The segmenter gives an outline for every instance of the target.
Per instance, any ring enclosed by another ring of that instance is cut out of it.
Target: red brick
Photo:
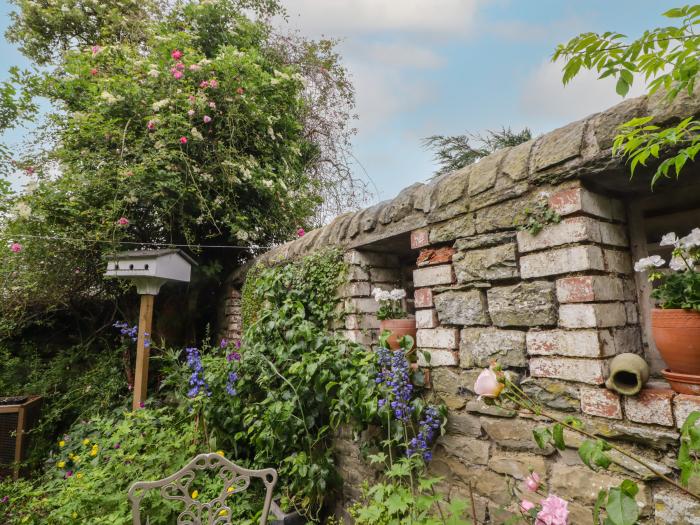
[[[611,220],[625,220],[624,209],[620,201],[601,195],[593,193],[581,187],[575,187],[556,192],[550,196],[548,205],[555,211],[563,216],[581,212],[591,215]]]
[[[587,387],[581,387],[580,394],[581,410],[585,413],[590,415],[614,419],[622,419],[622,412],[619,394],[603,388]]]
[[[411,249],[418,249],[427,246],[429,243],[429,230],[425,228],[420,229],[411,231]]]
[[[433,296],[431,288],[419,288],[414,290],[414,306],[417,308],[429,308],[433,306]]]
[[[433,249],[422,249],[418,257],[417,262],[417,266],[424,266],[448,263],[452,262],[452,257],[456,251],[454,248],[446,246],[441,248]]]
[[[625,414],[629,420],[637,423],[654,424],[666,426],[673,426],[674,422],[672,404],[672,400],[675,394],[671,389],[654,389],[644,388],[640,393],[635,396],[630,396],[625,398]]]
[[[556,283],[557,289],[557,297],[560,303],[569,303],[622,300],[624,298],[623,281],[617,278],[608,276],[575,276],[558,279]]]
[[[676,426],[680,429],[690,413],[694,411],[700,411],[700,395],[678,394],[675,398],[673,404]]]
[[[566,358],[552,357],[532,357],[529,362],[530,373],[531,377],[539,377],[557,379],[562,379],[568,381],[576,381],[596,385],[600,385],[604,383],[608,373],[608,360],[596,359]]]

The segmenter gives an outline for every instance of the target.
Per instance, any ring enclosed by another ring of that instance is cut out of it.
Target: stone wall
[[[638,293],[632,271],[625,195],[609,185],[626,176],[623,162],[609,153],[616,125],[639,114],[654,114],[658,123],[698,111],[693,98],[681,98],[672,106],[662,106],[659,97],[634,99],[520,145],[497,152],[471,166],[427,184],[414,184],[390,201],[336,218],[331,224],[263,255],[263,261],[285,260],[331,245],[344,247],[349,268],[348,282],[341,291],[346,315],[343,330],[350,339],[371,346],[377,338],[376,304],[369,294],[375,286],[404,286],[411,290],[417,326],[417,347],[431,355],[429,363],[421,358],[419,365],[430,370],[430,389],[449,407],[448,433],[439,440],[430,468],[444,477],[443,490],[464,496],[472,486],[480,522],[501,523],[512,509],[508,484],[535,469],[547,482],[551,491],[571,501],[572,524],[592,523],[592,510],[598,490],[630,477],[639,482],[643,523],[669,524],[700,523],[700,506],[656,480],[655,475],[613,452],[611,471],[595,473],[582,464],[573,448],[562,451],[537,448],[531,430],[541,422],[528,413],[485,405],[473,392],[474,379],[494,359],[517,376],[524,390],[557,414],[579,416],[589,428],[652,460],[660,472],[673,472],[680,426],[689,411],[700,408],[700,397],[674,394],[663,381],[654,378],[638,396],[622,398],[604,387],[610,359],[623,351],[645,355],[640,325]],[[352,435],[342,432],[338,437],[339,465],[346,481],[346,503],[356,496],[358,482],[372,476]],[[525,209],[542,200],[562,217],[559,223],[547,224],[537,236],[518,229]],[[567,436],[567,444],[576,445],[577,436]]]

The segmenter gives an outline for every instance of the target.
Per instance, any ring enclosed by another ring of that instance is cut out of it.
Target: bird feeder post
[[[141,407],[145,401],[147,396],[148,372],[149,368],[150,348],[150,338],[154,306],[155,295],[147,294],[140,294],[140,308],[138,328],[137,348],[132,408],[135,410]]]
[[[159,250],[143,250],[118,253],[108,261],[105,277],[116,277],[129,278],[135,282],[140,299],[140,309],[138,326],[137,349],[134,385],[133,410],[140,408],[145,401],[147,396],[148,374],[152,323],[155,297],[163,284],[169,281],[190,282],[191,265],[196,265],[195,261],[178,249],[161,249]]]

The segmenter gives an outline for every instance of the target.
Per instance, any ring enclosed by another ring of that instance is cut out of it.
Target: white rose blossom
[[[653,268],[657,268],[662,266],[666,263],[664,259],[657,255],[653,255],[648,257],[640,259],[635,264],[633,269],[637,272],[643,272]]]
[[[700,228],[694,228],[689,235],[684,237],[679,240],[680,244],[684,249],[688,250],[700,247]]]
[[[674,256],[669,263],[669,267],[673,270],[677,272],[687,270],[688,268],[684,260],[680,257],[678,257]]]
[[[660,246],[678,246],[679,240],[677,236],[674,232],[670,232],[670,233],[665,234],[662,238],[660,242]]]

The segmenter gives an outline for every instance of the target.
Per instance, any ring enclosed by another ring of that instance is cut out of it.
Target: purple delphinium
[[[227,393],[231,396],[235,396],[237,392],[235,388],[235,385],[238,379],[238,373],[231,371],[233,372],[229,372],[227,381],[226,388]]]
[[[429,405],[425,410],[423,419],[419,423],[419,433],[413,438],[412,438],[406,451],[406,455],[409,457],[415,454],[421,454],[426,462],[432,460],[432,453],[429,448],[430,445],[436,436],[436,432],[440,426],[440,419],[438,411],[435,407]]]
[[[413,387],[410,381],[409,372],[409,363],[402,350],[393,351],[387,348],[379,348],[377,351],[378,357],[379,371],[376,380],[376,384],[383,384],[388,386],[387,397],[379,400],[379,408],[382,408],[388,402],[396,419],[405,423],[409,420],[412,414],[412,409],[410,405]]]
[[[193,348],[186,348],[187,358],[187,364],[192,371],[189,381],[190,389],[188,392],[188,397],[193,398],[202,392],[209,396],[211,395],[209,388],[203,377],[203,368],[198,348],[191,347]]]
[[[220,342],[220,348],[222,348],[222,349],[227,347],[229,342],[228,339],[224,338],[222,338]]]
[[[240,353],[233,351],[235,352],[228,353],[226,357],[228,362],[236,361],[240,361],[241,357]]]
[[[136,342],[138,333],[138,325],[134,325],[133,327],[130,327],[129,324],[123,321],[116,321],[112,326],[120,330],[120,334],[127,337],[131,338],[132,342]]]

